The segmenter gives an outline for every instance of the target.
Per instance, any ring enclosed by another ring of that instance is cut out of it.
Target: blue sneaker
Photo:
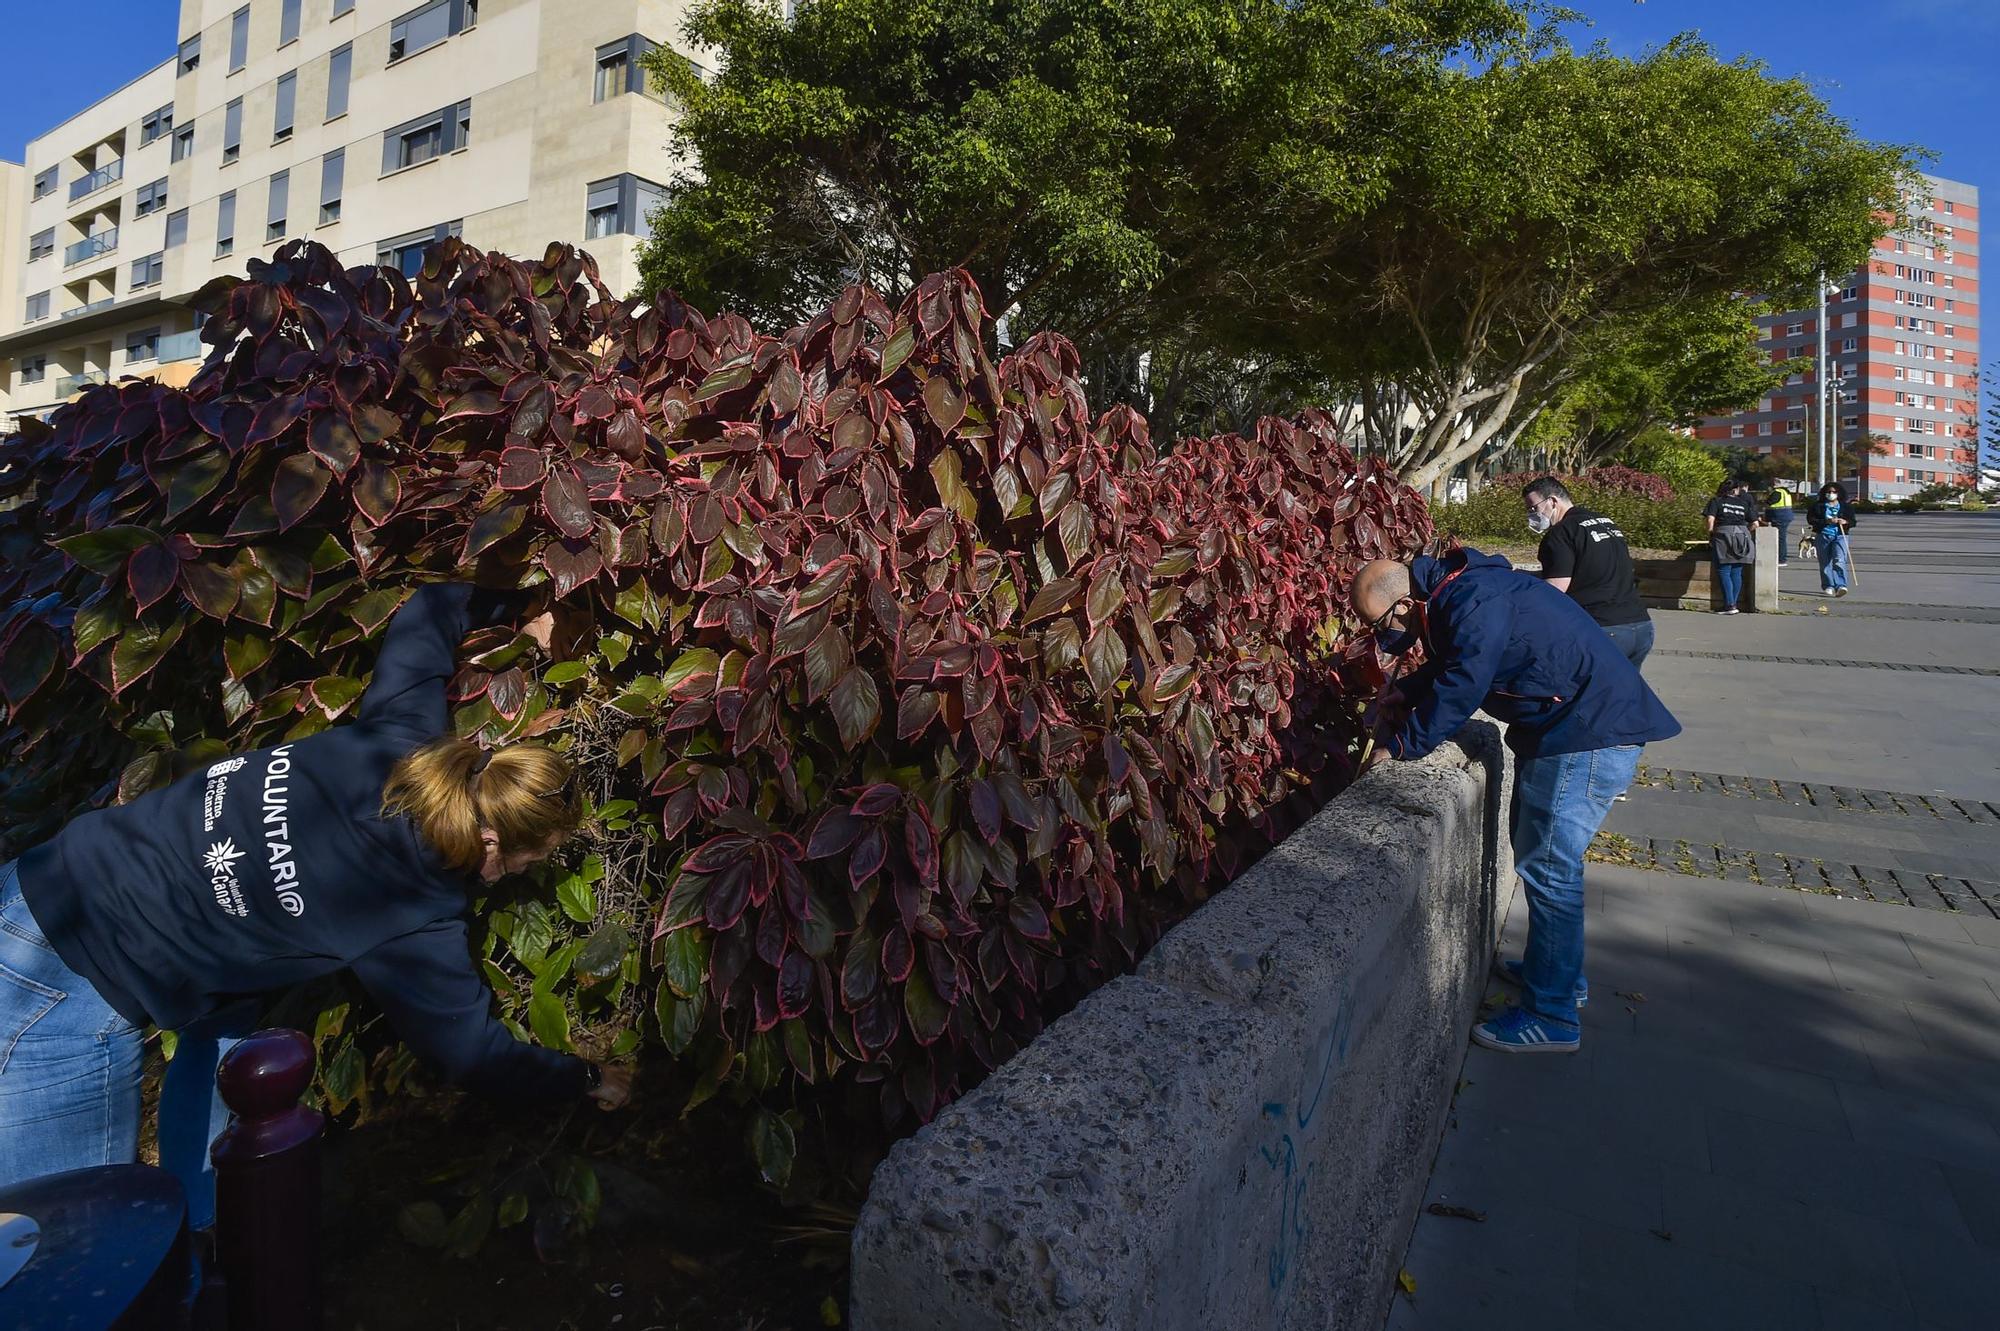
[[[1538,1017],[1519,1007],[1511,1007],[1492,1020],[1476,1025],[1472,1032],[1472,1040],[1483,1047],[1506,1053],[1551,1054],[1576,1053],[1580,1047],[1580,1032],[1575,1028],[1564,1028]]]
[[[1505,981],[1519,986],[1522,982],[1523,960],[1505,960],[1495,962],[1494,972],[1497,977]],[[1575,988],[1575,1005],[1579,1010],[1587,1006],[1589,999],[1589,988],[1587,980],[1580,977]]]

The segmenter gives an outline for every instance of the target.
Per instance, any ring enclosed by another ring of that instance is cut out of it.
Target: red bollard
[[[211,1148],[217,1187],[217,1255],[224,1282],[229,1331],[304,1331],[321,1323],[317,1279],[317,1223],[320,1205],[320,1145],[324,1116],[298,1104],[313,1076],[315,1057],[312,1041],[298,1031],[275,1029],[258,1032],[239,1042],[221,1062],[217,1087],[233,1118]]]

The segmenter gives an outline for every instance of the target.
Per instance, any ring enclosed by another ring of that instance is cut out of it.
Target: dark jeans
[[[1778,564],[1783,565],[1789,563],[1790,546],[1789,533],[1793,520],[1792,510],[1772,510],[1770,520],[1778,534]]]
[[[1640,667],[1655,643],[1655,627],[1649,619],[1632,623],[1603,626],[1606,633],[1620,652],[1625,655],[1635,668]]]

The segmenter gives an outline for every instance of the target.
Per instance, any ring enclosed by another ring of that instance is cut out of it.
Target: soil
[[[352,1129],[333,1128],[326,1143],[322,1246],[326,1331],[404,1331],[467,1328],[482,1331],[781,1331],[839,1325],[845,1309],[844,1230],[837,1222],[812,1243],[789,1240],[783,1231],[802,1225],[752,1173],[739,1129],[726,1112],[703,1113],[686,1122],[665,1111],[601,1116],[585,1109],[558,1133],[557,1120],[503,1115],[476,1101],[459,1100],[445,1113],[418,1105]],[[580,1238],[557,1241],[542,1217],[555,1208],[543,1190],[528,1219],[490,1234],[469,1258],[414,1244],[399,1231],[398,1215],[410,1202],[435,1201],[454,1216],[479,1177],[527,1180],[524,1191],[567,1149],[591,1158],[603,1197],[596,1225]],[[484,1172],[496,1155],[505,1160],[497,1174]]]

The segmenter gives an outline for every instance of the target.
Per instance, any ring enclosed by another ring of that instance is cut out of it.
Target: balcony
[[[158,359],[161,364],[203,358],[207,349],[201,341],[200,330],[196,329],[164,336],[158,342]]]
[[[118,243],[118,228],[112,227],[65,247],[65,267],[72,266],[115,250]]]
[[[74,202],[110,184],[122,179],[124,174],[124,163],[122,158],[72,182],[69,191],[69,202]]]
[[[57,381],[56,392],[58,397],[67,398],[76,394],[88,387],[107,383],[106,375],[101,370],[63,377]]]
[[[59,318],[63,320],[83,317],[109,308],[116,303],[116,297],[107,297],[97,301],[88,303],[62,312]]]

